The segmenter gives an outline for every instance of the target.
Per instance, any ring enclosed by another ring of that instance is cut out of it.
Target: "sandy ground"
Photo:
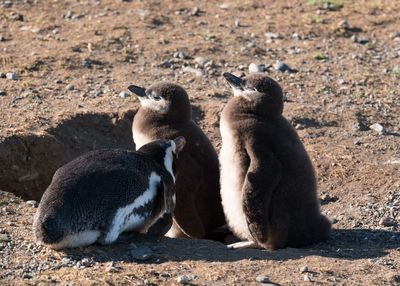
[[[0,229],[0,285],[177,285],[186,282],[192,285],[258,285],[262,275],[279,285],[400,285],[400,91],[400,2],[387,0],[333,1],[329,5],[317,0],[269,1],[126,1],[0,1]],[[295,126],[313,162],[317,174],[322,211],[334,220],[334,231],[330,241],[306,248],[273,251],[247,250],[231,251],[219,242],[200,240],[149,239],[145,237],[128,237],[112,247],[93,246],[86,249],[63,252],[51,251],[35,244],[32,235],[31,223],[35,208],[25,200],[38,200],[58,167],[86,151],[103,147],[133,148],[130,130],[132,119],[139,105],[138,100],[125,89],[131,84],[147,86],[156,81],[165,80],[176,82],[188,91],[193,107],[193,117],[211,139],[216,148],[220,149],[219,114],[231,94],[221,75],[225,70],[239,75],[248,74],[249,63],[254,63],[281,84],[286,97],[284,114]],[[298,72],[282,72],[276,69],[277,60],[283,62]],[[144,251],[146,259],[136,257],[138,251]]]

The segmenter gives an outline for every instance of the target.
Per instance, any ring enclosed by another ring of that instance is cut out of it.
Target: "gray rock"
[[[277,71],[293,73],[298,71],[294,69],[293,69],[286,64],[286,63],[279,61],[277,61],[273,66]]]
[[[400,32],[394,32],[391,34],[391,38],[395,39],[396,38],[400,38]]]
[[[15,73],[7,73],[6,76],[7,79],[13,80],[17,80],[18,78],[17,74]]]
[[[268,32],[266,33],[265,34],[266,38],[269,39],[279,39],[282,37],[277,33]]]
[[[235,27],[240,27],[241,23],[240,25],[240,20],[238,19],[236,19],[234,23]]]
[[[130,96],[131,95],[127,92],[123,91],[119,93],[119,97],[124,98],[126,98]]]
[[[164,61],[160,63],[159,66],[163,68],[171,68],[173,65],[174,64],[170,61]]]
[[[262,283],[269,283],[270,281],[270,280],[267,276],[263,275],[260,275],[256,277],[256,281]]]
[[[12,7],[13,4],[11,0],[4,0],[3,2],[3,6],[4,8],[8,8]]]
[[[7,242],[11,241],[10,237],[6,234],[0,234],[0,242]]]
[[[0,33],[0,42],[6,41],[6,38],[2,35]]]
[[[379,225],[387,227],[391,226],[395,226],[396,225],[396,221],[393,219],[389,217],[385,216],[386,217],[382,217],[379,222]]]
[[[29,200],[25,202],[27,203],[26,204],[31,206],[32,207],[36,208],[38,204],[37,201],[33,200]]]
[[[181,284],[190,284],[190,282],[194,280],[196,277],[197,276],[190,274],[192,275],[182,275],[177,277],[177,282]]]
[[[5,96],[6,94],[6,92],[5,91],[0,89],[0,96]]]
[[[255,73],[264,72],[265,70],[265,65],[261,64],[251,63],[248,68],[249,72],[251,73]]]
[[[200,57],[196,57],[194,60],[196,64],[197,62],[198,66],[203,67],[209,62],[209,60],[203,57],[199,56]]]
[[[377,123],[373,124],[369,126],[370,129],[375,131],[381,134],[384,132],[384,128],[381,124]]]
[[[307,266],[304,266],[300,267],[299,271],[300,269],[300,273],[303,273],[308,272],[308,267]]]
[[[306,273],[303,278],[304,281],[307,282],[311,282],[310,275],[309,277],[308,273]]]
[[[6,74],[1,72],[0,73],[0,78],[6,78]]]
[[[59,79],[56,79],[54,82],[54,83],[59,84],[63,83],[63,81]]]
[[[192,73],[199,77],[205,76],[204,75],[204,74],[203,70],[190,67],[186,66],[187,67],[183,67],[183,71],[185,72]]]
[[[201,12],[199,8],[198,7],[194,7],[191,12],[190,15],[193,16],[200,16],[200,12]]]
[[[73,84],[69,84],[66,86],[66,90],[70,91],[75,90],[75,86]]]
[[[150,247],[146,246],[139,246],[133,245],[133,247],[131,248],[129,253],[131,257],[135,260],[141,261],[145,261],[151,258],[153,254],[153,253]]]

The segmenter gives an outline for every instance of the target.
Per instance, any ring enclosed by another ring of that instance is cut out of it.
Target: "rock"
[[[373,124],[369,126],[370,129],[375,131],[381,134],[384,132],[384,128],[381,124],[377,123]]]
[[[300,269],[300,273],[303,273],[308,272],[308,267],[307,266],[304,266],[300,267],[299,271]]]
[[[22,14],[14,12],[12,12],[10,16],[11,20],[16,21],[24,21],[24,18]]]
[[[235,27],[240,27],[240,20],[238,19],[236,19],[234,23]]]
[[[107,272],[113,273],[120,272],[122,268],[115,265],[114,262],[110,262],[106,267],[105,271],[106,269],[106,273]]]
[[[6,74],[1,72],[0,73],[0,78],[6,78]]]
[[[293,69],[286,64],[286,63],[279,61],[277,61],[273,66],[277,71],[293,73],[293,72],[297,72],[297,70]]]
[[[6,94],[6,92],[5,91],[0,89],[0,96],[5,96]]]
[[[187,67],[183,67],[183,71],[186,72],[192,73],[199,77],[200,77],[204,76],[204,72],[200,69],[198,69],[186,66]]]
[[[191,284],[189,283],[197,277],[194,275],[182,275],[177,277],[177,282],[181,284]]]
[[[25,204],[32,206],[30,207],[36,208],[38,204],[37,201],[33,200],[29,200],[25,202],[27,203]]]
[[[265,34],[266,38],[269,39],[279,39],[282,37],[277,33],[268,32],[266,33]]]
[[[2,35],[0,33],[0,42],[6,41],[6,38]]]
[[[6,234],[0,234],[0,242],[7,242],[11,241],[10,237]]]
[[[391,38],[393,38],[391,39],[400,38],[400,32],[394,32],[391,34]]]
[[[127,92],[123,91],[119,93],[119,97],[124,98],[126,98],[130,96],[131,95]]]
[[[343,20],[339,23],[339,27],[346,30],[350,28],[350,26],[347,20]]]
[[[171,68],[173,64],[171,61],[164,61],[160,63],[159,66],[163,68]]]
[[[389,217],[385,216],[386,217],[382,217],[379,222],[379,225],[387,227],[391,226],[395,226],[396,225],[396,221],[393,219]]]
[[[265,65],[261,64],[251,63],[248,68],[249,72],[251,73],[255,73],[264,72],[265,70]]]
[[[59,84],[63,83],[63,81],[59,79],[56,79],[54,82],[54,83]]]
[[[16,73],[7,73],[6,76],[7,79],[13,80],[17,80],[18,77]]]
[[[262,283],[269,283],[270,281],[270,280],[267,276],[263,275],[260,275],[256,277],[256,281]]]
[[[198,7],[194,7],[191,12],[190,15],[193,16],[200,16],[200,12],[201,12],[199,8]]]
[[[303,278],[304,281],[306,282],[310,282],[311,280],[309,275],[307,274],[309,273],[306,273]]]
[[[75,90],[75,86],[73,84],[69,84],[66,86],[66,90],[71,91]]]
[[[194,60],[196,64],[197,63],[199,67],[204,67],[209,61],[209,60],[203,57],[199,56],[200,57],[196,57]]]
[[[133,245],[133,246],[130,250],[130,256],[135,260],[141,261],[145,261],[151,258],[153,253],[150,247],[144,246],[139,246]]]

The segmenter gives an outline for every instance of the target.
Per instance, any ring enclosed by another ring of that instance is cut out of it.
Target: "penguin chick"
[[[135,152],[126,150],[112,149],[103,149],[89,152],[81,156],[61,167],[56,171],[50,184],[44,193],[34,219],[34,229],[36,240],[41,243],[55,249],[85,246],[97,242],[104,244],[110,244],[117,240],[120,234],[125,231],[132,231],[164,235],[172,223],[172,214],[175,204],[175,196],[173,189],[175,178],[175,161],[178,154],[183,148],[185,140],[182,136],[171,140],[158,140],[145,145]],[[170,216],[168,227],[156,223],[162,221],[168,224],[168,216]]]
[[[331,224],[326,217],[321,214],[316,188],[316,180],[311,162],[295,130],[282,114],[283,110],[283,96],[281,88],[277,82],[262,74],[253,74],[241,79],[229,73],[224,73],[224,77],[232,88],[234,97],[229,100],[222,112],[220,123],[222,146],[220,153],[221,177],[221,194],[223,207],[227,222],[234,234],[245,241],[231,245],[232,248],[250,247],[272,249],[288,247],[299,247],[322,241],[329,237]]]
[[[152,85],[147,89],[133,85],[129,86],[129,90],[138,96],[141,106],[134,118],[132,130],[134,142],[137,149],[151,140],[160,139],[169,139],[178,136],[184,136],[187,142],[177,161],[177,169],[180,175],[175,184],[176,198],[176,205],[173,215],[173,226],[166,236],[178,238],[214,238],[216,228],[225,224],[219,189],[219,165],[216,151],[207,137],[191,118],[192,109],[186,91],[181,87],[175,84],[167,82],[160,82]]]

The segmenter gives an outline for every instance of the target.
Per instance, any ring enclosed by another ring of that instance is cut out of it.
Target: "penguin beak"
[[[243,90],[243,80],[240,78],[230,73],[226,72],[224,73],[223,74],[224,78],[226,79],[228,83],[232,88],[237,89]]]
[[[140,86],[130,85],[128,88],[128,90],[135,94],[141,98],[142,97],[147,97],[145,88],[139,87]]]
[[[185,138],[182,136],[180,136],[174,139],[175,146],[176,144],[175,154],[178,154],[181,150],[182,152],[183,147],[185,146],[186,142]]]

